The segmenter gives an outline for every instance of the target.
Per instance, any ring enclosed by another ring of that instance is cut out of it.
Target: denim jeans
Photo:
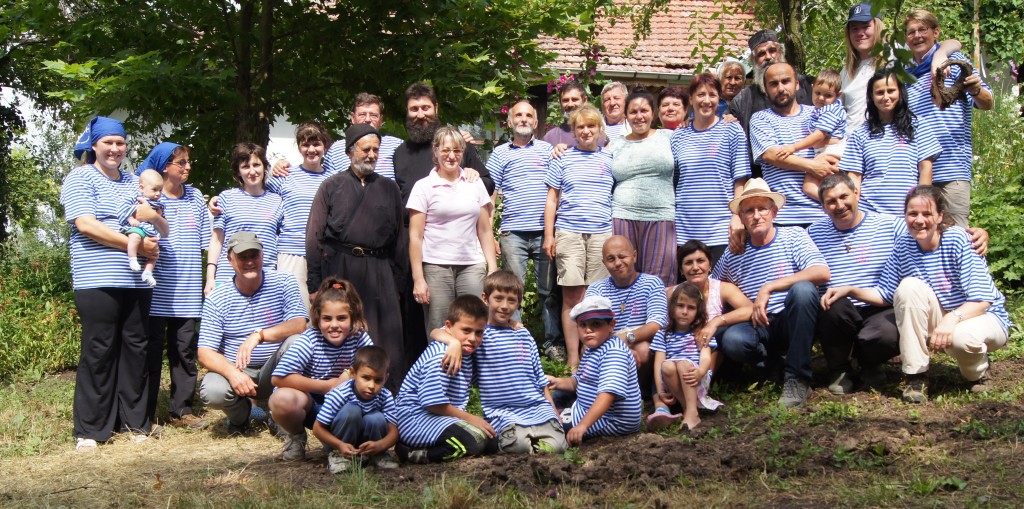
[[[505,268],[513,273],[525,283],[528,260],[533,260],[537,287],[538,299],[541,304],[541,309],[546,341],[558,344],[563,342],[560,326],[560,313],[559,304],[552,294],[555,282],[554,262],[548,258],[543,249],[543,232],[509,232],[501,237],[500,242],[501,250]],[[517,311],[514,319],[521,321],[521,314]]]
[[[331,433],[342,441],[356,447],[367,441],[376,441],[382,439],[389,431],[388,423],[382,411],[374,411],[364,414],[358,402],[352,400],[345,404],[335,416],[329,427]]]

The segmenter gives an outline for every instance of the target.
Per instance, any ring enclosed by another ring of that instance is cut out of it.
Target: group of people
[[[613,81],[602,89],[600,109],[588,103],[587,88],[569,80],[557,91],[565,122],[538,138],[539,113],[529,100],[519,100],[507,111],[511,140],[497,145],[485,162],[466,133],[441,125],[434,88],[416,82],[405,91],[407,140],[379,134],[384,103],[372,94],[358,94],[344,139],[335,142],[319,122],[304,122],[295,131],[302,162],[269,164],[263,146],[240,142],[231,151],[231,171],[237,186],[207,200],[187,182],[191,168],[188,146],[161,142],[132,174],[122,170],[127,137],[119,121],[93,118],[75,149],[83,164],[69,172],[60,195],[72,233],[70,244],[75,297],[82,323],[82,350],[73,405],[77,448],[90,450],[120,431],[144,441],[153,428],[165,345],[171,373],[170,424],[197,429],[208,423],[194,412],[198,362],[208,370],[197,390],[203,406],[224,410],[232,434],[264,419],[285,441],[281,459],[304,459],[308,428],[330,449],[329,468],[341,473],[356,461],[386,469],[407,462],[445,461],[486,452],[552,452],[595,436],[632,434],[642,428],[642,400],[653,401],[646,428],[698,427],[701,413],[722,406],[707,393],[717,369],[725,362],[753,365],[763,377],[782,376],[781,405],[803,407],[811,388],[811,346],[820,341],[830,372],[828,391],[840,395],[885,381],[881,366],[898,356],[905,376],[904,401],[925,402],[930,350],[953,355],[973,391],[990,388],[988,353],[1006,344],[1010,321],[986,265],[987,232],[969,227],[972,110],[992,107],[992,94],[976,73],[964,78],[966,95],[948,106],[935,104],[928,91],[945,58],[964,59],[957,41],[938,42],[939,22],[929,11],[913,10],[904,23],[917,81],[909,86],[871,53],[883,26],[864,3],[852,6],[846,28],[847,66],[809,79],[786,62],[777,33],[765,29],[749,39],[753,84],[743,87],[745,66],[735,61],[694,77],[687,90],[669,86],[657,96]],[[533,267],[544,330],[542,348],[520,322],[529,260]],[[573,374],[563,379],[543,375],[540,352],[567,362]],[[473,383],[479,388],[484,417],[465,411]],[[500,209],[500,233],[491,231]],[[955,66],[945,80],[960,78]]]

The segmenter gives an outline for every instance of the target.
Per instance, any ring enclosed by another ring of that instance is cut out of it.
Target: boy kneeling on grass
[[[482,418],[467,412],[472,374],[474,370],[472,354],[481,343],[487,316],[487,308],[478,296],[464,295],[456,298],[449,307],[444,329],[462,344],[463,366],[457,374],[449,375],[442,363],[446,347],[445,343],[431,342],[409,371],[401,387],[397,403],[401,443],[395,448],[403,462],[422,463],[447,461],[482,454],[488,440],[495,438],[495,430]]]
[[[357,351],[351,365],[351,378],[328,392],[313,424],[313,433],[324,445],[331,449],[328,458],[328,467],[331,473],[335,474],[347,471],[353,463],[368,459],[368,465],[385,469],[396,468],[398,464],[388,450],[397,443],[399,434],[397,424],[396,406],[389,390],[385,388],[389,358],[386,351],[377,346],[364,346]]]
[[[601,436],[627,435],[640,431],[642,402],[637,379],[636,364],[630,349],[614,334],[615,322],[610,300],[600,296],[589,296],[571,309],[570,318],[576,322],[581,343],[586,347],[575,375],[567,378],[548,377],[551,389],[555,391],[555,401],[571,399],[566,393],[576,392],[576,399],[571,408],[571,420],[562,424],[568,428],[566,436],[569,445],[579,445],[585,439]]]

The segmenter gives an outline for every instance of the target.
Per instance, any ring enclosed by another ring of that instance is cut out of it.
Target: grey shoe
[[[352,460],[343,456],[338,450],[332,450],[328,456],[328,468],[331,474],[338,474],[343,473],[351,469],[352,465]]]
[[[369,458],[366,465],[380,469],[394,469],[400,467],[397,459],[392,451],[389,450],[370,458]]]
[[[831,383],[827,387],[831,394],[839,396],[850,394],[853,392],[854,384],[847,371],[843,371],[833,375]]]
[[[901,398],[903,402],[915,404],[920,404],[927,401],[927,391],[926,374],[919,374],[915,375],[905,375],[905,386]]]
[[[800,408],[804,406],[811,389],[807,381],[787,374],[783,386],[783,391],[778,403],[788,408]]]
[[[286,435],[283,448],[278,458],[284,461],[299,461],[304,460],[306,456],[305,452],[307,441],[307,435],[304,429],[301,433]]]
[[[990,375],[990,369],[987,369],[978,380],[971,382],[971,386],[970,389],[972,393],[979,394],[987,392],[994,388],[994,382]]]

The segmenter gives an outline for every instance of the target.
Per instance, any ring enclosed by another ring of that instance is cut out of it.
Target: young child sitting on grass
[[[589,296],[571,309],[570,318],[576,322],[581,342],[586,348],[581,358],[578,370],[573,376],[566,378],[548,377],[551,389],[577,394],[571,410],[571,426],[566,435],[569,445],[580,445],[584,439],[600,436],[627,435],[639,431],[641,423],[641,397],[637,378],[636,363],[630,350],[623,341],[613,334],[615,323],[611,302],[607,298],[599,296]]]
[[[138,258],[138,251],[146,237],[153,237],[158,240],[162,237],[153,224],[146,222],[141,222],[134,216],[135,205],[139,203],[140,199],[145,201],[156,211],[163,214],[163,205],[159,203],[164,182],[161,174],[155,170],[147,169],[139,175],[139,194],[131,199],[128,204],[133,212],[124,219],[121,231],[128,237],[127,252],[130,269],[135,272],[142,271],[141,280],[154,288],[157,284],[153,274],[158,256],[148,257],[144,267],[140,265]]]
[[[448,461],[483,453],[488,440],[496,436],[493,428],[484,418],[465,412],[469,399],[471,379],[474,368],[472,355],[481,343],[487,316],[487,308],[476,295],[464,295],[456,298],[449,307],[444,329],[462,344],[463,366],[457,374],[449,375],[442,363],[446,344],[432,341],[407,374],[399,392],[397,403],[401,444],[395,448],[403,462],[420,463]]]
[[[311,428],[327,393],[350,379],[349,369],[358,349],[374,344],[363,327],[362,301],[352,283],[329,276],[321,285],[311,305],[311,326],[287,347],[273,373],[271,380],[275,390],[268,400],[272,418],[287,435],[284,446],[278,458],[287,461],[304,460],[307,439],[306,428]]]
[[[690,282],[683,282],[675,288],[669,301],[669,326],[664,337],[656,336],[650,348],[655,352],[654,377],[657,393],[652,397],[656,410],[647,418],[648,430],[655,431],[675,423],[682,417],[681,429],[694,429],[700,422],[698,408],[714,410],[720,407],[721,403],[707,396],[715,360],[713,351],[718,348],[714,337],[704,348],[698,348],[694,333],[701,330],[707,322],[706,304],[699,288]],[[669,407],[675,403],[682,404],[684,415],[670,414]]]
[[[548,381],[543,371],[536,342],[528,330],[516,323],[513,317],[518,309],[525,289],[522,282],[510,271],[502,270],[485,276],[483,298],[488,310],[488,317],[481,346],[473,353],[477,384],[484,416],[498,434],[488,442],[487,452],[519,453],[564,452],[567,448],[564,431],[558,419],[548,386]],[[443,329],[436,329],[431,335],[436,339],[444,339],[449,336]]]
[[[813,148],[815,155],[825,152],[841,157],[845,146],[843,140],[846,135],[847,116],[841,100],[841,79],[839,73],[831,69],[825,69],[818,74],[812,86],[812,101],[815,108],[809,120],[810,124],[807,127],[809,134],[799,142],[781,148],[778,152],[778,157],[785,158],[804,149]],[[822,179],[807,173],[804,179],[803,192],[814,201],[818,201],[818,189]]]
[[[357,351],[351,365],[351,378],[328,392],[313,425],[313,433],[330,451],[328,458],[328,468],[333,475],[347,471],[354,462],[366,460],[370,466],[385,469],[397,468],[398,464],[389,451],[398,441],[397,410],[392,394],[383,386],[387,379],[388,355],[382,348],[374,346],[364,346]]]

